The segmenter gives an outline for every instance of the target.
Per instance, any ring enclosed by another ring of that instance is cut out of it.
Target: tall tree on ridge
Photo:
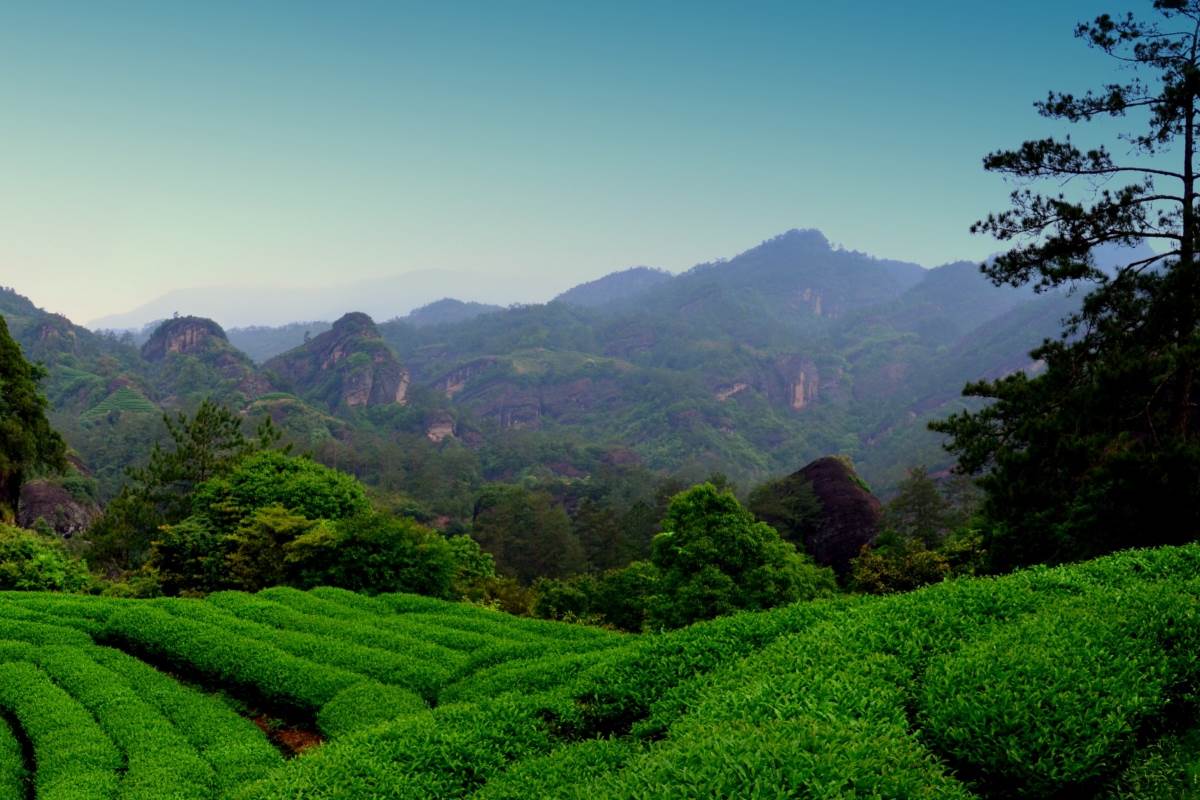
[[[976,223],[971,230],[1011,243],[1013,248],[981,268],[997,284],[1033,284],[1038,291],[1088,285],[1080,310],[1067,319],[1063,337],[1043,344],[1031,354],[1046,366],[1035,378],[1021,372],[996,381],[968,384],[963,393],[994,401],[981,411],[959,413],[930,427],[950,435],[948,445],[965,473],[983,473],[993,566],[1001,569],[1027,563],[1079,559],[1122,547],[1179,542],[1200,534],[1200,270],[1195,253],[1200,236],[1196,205],[1197,106],[1200,101],[1200,0],[1155,0],[1153,18],[1100,16],[1077,27],[1075,35],[1129,69],[1131,79],[1079,95],[1053,92],[1036,106],[1042,116],[1075,124],[1107,119],[1136,120],[1137,128],[1120,136],[1129,160],[1120,160],[1104,146],[1081,150],[1069,137],[1040,139],[985,156],[984,167],[1025,184],[1048,179],[1057,187],[1054,194],[1039,194],[1025,185],[1011,193],[1012,207]],[[1094,256],[1100,246],[1134,247],[1148,242],[1160,245],[1158,252],[1136,251],[1114,269],[1103,269]]]

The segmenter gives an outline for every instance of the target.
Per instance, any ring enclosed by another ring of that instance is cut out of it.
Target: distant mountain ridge
[[[583,307],[601,307],[615,302],[630,300],[650,289],[669,281],[673,276],[668,271],[644,266],[637,266],[606,275],[598,279],[580,284],[554,297],[555,301]]]
[[[161,429],[160,412],[187,410],[209,396],[256,419],[269,414],[299,446],[340,465],[354,458],[356,474],[379,474],[389,447],[401,447],[406,468],[386,479],[401,487],[448,470],[437,485],[456,485],[467,465],[485,480],[584,476],[608,459],[701,478],[718,470],[744,483],[788,473],[822,455],[845,452],[870,484],[886,493],[913,463],[943,468],[949,461],[925,423],[964,406],[960,388],[970,380],[1037,368],[1028,355],[1077,306],[1078,296],[993,286],[971,262],[958,262],[931,269],[833,247],[816,231],[792,230],[726,260],[705,263],[676,276],[641,268],[620,271],[557,295],[557,302],[501,307],[441,298],[404,316],[377,323],[360,309],[336,321],[229,329],[201,316],[170,317],[142,336],[97,334],[39,309],[14,291],[0,291],[0,310],[27,355],[46,364],[54,421],[110,492]],[[1137,253],[1111,252],[1103,257],[1116,263]]]

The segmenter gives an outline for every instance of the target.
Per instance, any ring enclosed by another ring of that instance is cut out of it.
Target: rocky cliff
[[[167,320],[160,324],[141,348],[142,358],[158,367],[160,385],[169,405],[171,392],[187,388],[186,383],[195,381],[199,376],[194,373],[197,363],[202,371],[207,367],[225,387],[241,394],[247,399],[254,399],[273,390],[271,382],[259,371],[250,358],[232,345],[220,325],[209,319],[191,316],[182,316]]]
[[[770,497],[752,497],[752,506],[758,515],[810,554],[817,563],[832,567],[840,576],[847,573],[852,559],[858,556],[863,546],[872,542],[877,534],[881,515],[881,504],[856,474],[848,459],[840,457],[823,457],[812,462],[800,470],[767,486]]]
[[[300,346],[268,361],[263,367],[301,397],[321,401],[331,408],[343,407],[354,408],[395,404],[405,405],[410,379],[409,374],[382,339],[372,319],[367,314],[352,312],[337,320],[330,330],[317,336]]]

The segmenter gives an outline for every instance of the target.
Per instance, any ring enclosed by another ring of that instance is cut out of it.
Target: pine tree
[[[982,473],[994,568],[1084,558],[1121,547],[1171,543],[1194,538],[1200,531],[1200,370],[1200,267],[1195,256],[1200,233],[1196,210],[1196,131],[1200,81],[1200,1],[1155,0],[1153,19],[1103,16],[1079,25],[1075,35],[1128,69],[1131,79],[1079,95],[1053,92],[1036,106],[1042,116],[1072,124],[1114,119],[1138,126],[1120,136],[1121,159],[1103,145],[1082,149],[1068,137],[1039,139],[984,157],[984,167],[1023,184],[1011,194],[1011,208],[979,222],[972,228],[1013,246],[982,269],[997,284],[1032,285],[1041,292],[1086,287],[1080,310],[1067,319],[1062,338],[1046,342],[1031,354],[1045,366],[1035,378],[1023,373],[967,386],[964,393],[993,401],[981,411],[958,414],[931,426],[950,435],[949,446],[964,473]],[[1114,268],[1102,268],[1095,256],[1099,247],[1135,253]],[[1029,185],[1042,180],[1054,186],[1051,194],[1036,193]],[[1158,244],[1157,253],[1132,249],[1145,243]]]

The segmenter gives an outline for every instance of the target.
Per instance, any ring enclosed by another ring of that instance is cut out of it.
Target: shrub
[[[457,566],[455,551],[441,535],[408,519],[373,513],[365,513],[329,526],[322,526],[300,537],[285,547],[294,584],[303,587],[330,585],[365,593],[405,591],[440,597],[449,597]]]
[[[95,648],[90,651],[91,658],[109,670],[142,699],[156,707],[212,767],[218,796],[223,797],[233,788],[259,778],[283,763],[280,755],[255,725],[237,714],[224,702],[186,686],[140,661],[119,651],[107,648]]]
[[[0,523],[0,590],[48,590],[73,592],[85,590],[92,582],[86,565],[70,556],[60,540],[56,536],[40,534]]]
[[[429,713],[429,707],[416,693],[398,687],[372,683],[361,683],[343,690],[322,707],[317,717],[318,727],[328,736],[340,736],[358,729],[371,727],[404,716]]]
[[[291,456],[276,450],[264,450],[244,458],[226,475],[206,481],[197,487],[192,498],[192,512],[209,517],[219,530],[228,531],[256,510],[272,506],[280,506],[293,513],[311,519],[340,519],[368,511],[369,505],[363,486],[353,477],[305,458]]]
[[[32,746],[37,768],[35,779],[36,793],[39,800],[109,800],[117,795],[118,771],[123,765],[122,757],[88,711],[57,686],[38,668],[28,663],[14,662],[0,665],[0,706],[17,720]]]
[[[0,796],[12,798],[20,798],[26,795],[26,782],[28,777],[21,745],[9,724],[0,717]]]
[[[273,705],[305,714],[313,714],[341,690],[361,681],[361,675],[299,658],[259,639],[240,636],[222,628],[173,615],[158,607],[139,604],[115,611],[106,624],[103,636],[159,663],[229,685],[233,690],[249,693]]]
[[[169,722],[151,705],[140,698],[113,674],[90,659],[86,650],[67,647],[40,648],[36,657],[37,663],[58,686],[66,691],[94,717],[99,726],[124,756],[125,768],[120,781],[120,796],[125,800],[203,800],[211,796],[213,777],[211,768]]]
[[[931,663],[921,698],[921,717],[928,739],[992,790],[1036,797],[1084,789],[1106,778],[1128,759],[1145,724],[1161,721],[1168,708],[1179,701],[1180,687],[1194,686],[1200,670],[1193,657],[1200,643],[1200,610],[1194,597],[1174,591],[1150,587],[1120,592],[1093,592],[1003,628]]]

